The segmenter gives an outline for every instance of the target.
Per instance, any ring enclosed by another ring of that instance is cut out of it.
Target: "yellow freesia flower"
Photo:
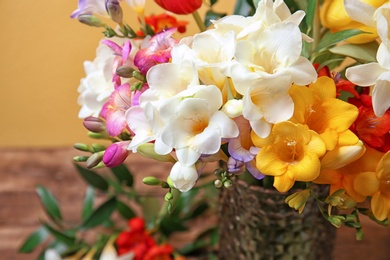
[[[355,189],[354,182],[356,177],[360,174],[364,172],[373,172],[376,168],[379,161],[383,154],[379,152],[374,149],[367,147],[367,149],[363,156],[357,160],[343,167],[336,169],[322,169],[319,176],[312,182],[319,184],[330,184],[330,194],[332,194],[338,190],[343,189],[357,202],[362,202],[366,199],[367,195],[360,193]]]
[[[336,98],[336,87],[333,79],[326,77],[320,77],[316,82],[307,87],[293,85],[290,90],[290,95],[294,103],[294,113],[291,121],[302,124],[308,125],[308,127],[318,133],[326,144],[327,150],[333,150],[338,144],[340,134],[348,130],[351,125],[356,119],[358,114],[358,110],[355,106]],[[357,143],[358,139],[356,138],[354,143]]]
[[[275,177],[274,186],[279,192],[286,192],[292,187],[295,181],[311,181],[319,176],[321,165],[319,158],[324,155],[326,148],[324,143],[318,134],[311,130],[307,126],[300,124],[296,124],[286,121],[274,125],[270,134],[267,138],[260,138],[253,130],[251,137],[255,146],[261,148],[256,157],[256,166],[260,172],[266,175],[270,175]]]
[[[390,152],[386,152],[380,160],[376,167],[375,171],[368,171],[362,172],[355,177],[354,183],[354,187],[358,193],[364,196],[368,196],[372,197],[371,202],[371,208],[374,215],[378,220],[382,221],[389,217],[390,220]]]
[[[365,34],[361,34],[350,38],[346,41],[357,44],[371,42],[378,38],[377,31],[375,27],[368,26],[359,22],[352,20],[348,15],[345,9],[344,4],[344,0],[325,0],[320,10],[320,16],[321,22],[323,26],[329,28],[332,32],[336,32],[349,29],[356,29],[369,33]],[[387,0],[362,0],[360,1],[376,8],[389,1]]]

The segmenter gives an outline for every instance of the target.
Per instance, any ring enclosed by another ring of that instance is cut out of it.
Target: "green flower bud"
[[[73,156],[73,161],[76,162],[84,162],[88,160],[89,156],[75,156],[74,158]]]
[[[295,209],[296,211],[297,209],[300,214],[302,212],[308,199],[309,199],[311,192],[309,189],[305,189],[305,190],[300,191],[293,194],[289,196],[285,199],[285,201],[290,207]]]
[[[134,69],[130,67],[125,66],[121,66],[116,69],[116,74],[120,76],[121,77],[125,78],[129,78],[133,77],[133,75]]]
[[[97,166],[101,163],[103,158],[104,152],[98,152],[93,154],[89,157],[86,162],[86,167],[89,168],[93,168]]]
[[[91,146],[94,152],[96,152],[105,151],[106,149],[106,147],[102,145],[98,144],[92,144]]]
[[[162,185],[162,181],[152,176],[148,176],[148,177],[143,178],[142,182],[147,185],[155,186],[159,186]]]
[[[144,75],[142,74],[140,73],[142,72],[137,71],[133,71],[132,76],[136,79],[141,80],[139,81],[145,82],[145,80],[146,80]]]
[[[89,146],[83,143],[76,143],[73,145],[75,149],[82,151],[89,152],[91,151]]]
[[[232,186],[232,182],[230,180],[226,180],[223,184],[225,188],[230,188]]]
[[[169,193],[166,193],[165,198],[164,196],[165,201],[169,202],[170,201],[173,199],[173,194],[171,192],[167,192]]]
[[[138,153],[147,158],[155,159],[155,160],[163,162],[168,162],[175,163],[176,161],[170,154],[164,155],[157,154],[154,149],[154,144],[152,143],[146,143],[139,146],[138,145],[137,151]]]
[[[223,185],[222,181],[218,179],[214,181],[214,184],[216,188],[221,188]]]
[[[332,225],[338,228],[340,228],[343,223],[344,220],[345,222],[345,218],[342,216],[330,216],[328,219]]]
[[[103,27],[106,25],[97,17],[92,15],[86,14],[82,14],[77,17],[78,21],[82,23],[90,26],[99,27]]]

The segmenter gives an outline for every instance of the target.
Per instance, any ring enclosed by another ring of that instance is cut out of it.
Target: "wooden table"
[[[73,148],[22,149],[0,148],[0,258],[5,260],[34,259],[38,252],[28,255],[18,254],[17,250],[26,237],[39,226],[39,219],[45,218],[35,189],[37,184],[43,185],[51,191],[60,202],[64,218],[77,224],[80,215],[73,212],[81,212],[82,199],[86,186],[84,182],[78,175],[72,163],[73,156],[82,154]],[[363,226],[365,231],[365,241],[355,241],[354,230],[344,228],[338,229],[334,252],[329,252],[336,259],[354,260],[359,259],[371,259],[386,260],[390,259],[390,228],[379,226],[366,218],[362,217]],[[135,175],[136,181],[136,189],[145,192],[154,192],[156,191],[142,184],[141,179],[145,175],[165,176],[169,170],[169,164],[150,164],[150,161],[137,155],[129,157],[127,163]]]

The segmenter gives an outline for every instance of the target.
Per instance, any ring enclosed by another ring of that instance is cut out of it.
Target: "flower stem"
[[[197,24],[199,29],[201,32],[206,31],[206,28],[197,10],[192,13],[192,14]]]

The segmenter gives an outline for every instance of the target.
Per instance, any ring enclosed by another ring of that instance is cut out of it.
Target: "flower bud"
[[[83,143],[76,143],[73,145],[75,149],[82,151],[89,152],[91,151],[89,146]]]
[[[103,161],[106,166],[111,168],[114,167],[121,165],[127,157],[129,153],[129,149],[128,151],[127,148],[130,142],[128,141],[122,141],[124,142],[119,142],[111,144],[104,152]]]
[[[218,179],[214,181],[214,186],[217,188],[221,188],[223,185],[222,181]]]
[[[86,118],[85,117],[83,124],[85,128],[94,133],[100,133],[106,130],[106,128],[103,120],[99,118],[90,116]]]
[[[88,160],[89,156],[75,156],[74,158],[73,156],[73,161],[76,162],[84,162]]]
[[[77,17],[78,21],[82,23],[90,26],[99,27],[104,27],[105,25],[100,19],[95,16],[88,14],[82,14]]]
[[[92,168],[99,165],[99,163],[101,163],[103,156],[104,152],[97,152],[99,153],[95,153],[87,159],[86,163],[86,167],[88,168]]]
[[[116,69],[116,74],[121,77],[125,78],[129,78],[133,77],[133,75],[134,69],[130,67],[126,66],[121,66]]]
[[[232,182],[230,180],[226,180],[223,184],[225,188],[230,188],[232,186]]]
[[[332,225],[338,228],[340,228],[343,223],[343,221],[346,219],[342,216],[330,216],[328,219]]]
[[[285,201],[290,207],[296,209],[294,210],[298,210],[299,214],[302,212],[308,199],[309,199],[311,193],[309,189],[305,189],[305,190],[300,191],[293,194],[289,196],[285,199]]]
[[[241,115],[242,115],[243,108],[243,104],[242,100],[230,99],[232,100],[228,100],[223,107],[222,110],[225,114],[231,118],[235,118]]]
[[[175,163],[176,161],[170,154],[164,155],[157,154],[154,149],[154,144],[152,143],[146,143],[139,146],[138,145],[137,151],[138,153],[147,158],[155,159],[155,160],[163,162],[168,162]]]
[[[173,194],[171,192],[167,192],[169,193],[166,193],[165,198],[164,196],[165,201],[169,202],[169,201],[173,199]]]
[[[153,186],[157,186],[161,185],[162,181],[158,179],[157,178],[152,176],[148,176],[148,177],[143,178],[142,182],[147,185]]]
[[[123,16],[122,8],[121,8],[119,3],[118,0],[106,0],[106,8],[107,12],[113,21],[119,24],[122,24]]]
[[[98,152],[106,150],[106,147],[102,145],[98,144],[92,144],[91,146],[93,151],[96,152]]]

